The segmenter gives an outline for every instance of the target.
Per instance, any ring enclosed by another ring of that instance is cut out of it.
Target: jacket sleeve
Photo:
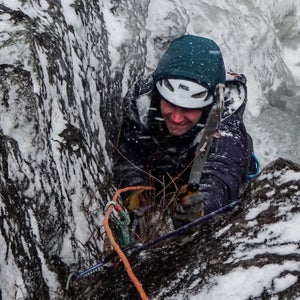
[[[226,119],[220,126],[221,138],[214,138],[207,160],[205,163],[202,178],[200,184],[200,191],[204,194],[205,212],[209,213],[218,209],[234,201],[238,200],[239,196],[239,191],[242,181],[244,181],[247,173],[251,154],[251,147],[248,133],[247,133],[241,116],[234,114],[231,117]]]

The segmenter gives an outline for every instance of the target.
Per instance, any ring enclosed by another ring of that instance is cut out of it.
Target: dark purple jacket
[[[198,140],[198,134],[202,127],[196,126],[183,136],[179,137],[170,136],[158,109],[159,103],[153,87],[152,76],[141,78],[126,95],[123,104],[123,120],[115,163],[113,169],[117,187],[121,187],[137,185],[147,185],[155,186],[157,192],[167,186],[164,195],[174,192],[188,181],[190,170]],[[222,121],[220,125],[221,138],[214,138],[204,166],[200,187],[200,191],[204,194],[205,212],[209,213],[240,198],[240,187],[246,180],[253,149],[252,140],[245,128],[242,117],[245,104],[240,98],[236,104],[236,99],[230,94],[230,90],[226,89],[225,108]],[[204,112],[201,122],[205,123],[208,112]]]

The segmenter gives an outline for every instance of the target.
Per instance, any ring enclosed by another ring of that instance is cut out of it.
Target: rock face
[[[227,65],[247,74],[249,78],[249,93],[260,99],[257,107],[268,106],[266,97],[272,90],[277,95],[277,83],[280,88],[280,96],[296,99],[291,87],[296,85],[281,55],[280,39],[274,34],[280,30],[280,20],[290,19],[291,26],[298,21],[297,15],[289,14],[288,8],[276,16],[275,6],[264,16],[254,0],[231,4],[224,0],[194,1],[168,1],[166,6],[155,0],[130,0],[126,1],[106,0],[63,0],[59,1],[9,0],[0,3],[0,299],[61,299],[69,272],[83,269],[98,262],[103,253],[103,206],[112,196],[111,175],[111,154],[115,145],[120,118],[121,99],[130,84],[141,75],[153,70],[159,57],[172,39],[186,33],[210,36],[221,45]],[[137,259],[141,265],[139,274],[149,293],[162,298],[173,292],[161,289],[160,285],[172,287],[178,282],[176,289],[186,295],[203,290],[215,284],[205,277],[196,284],[192,282],[198,272],[211,275],[210,265],[196,265],[193,277],[183,272],[198,262],[189,257],[174,263],[175,256],[164,256],[161,249],[148,252],[158,262],[172,262],[163,279],[149,260]],[[290,139],[281,134],[279,118],[284,118],[280,112],[276,119],[276,135],[285,142],[284,153],[292,153],[293,158],[299,157],[299,152],[288,150],[296,144],[293,135],[297,136],[299,130],[289,125]],[[224,258],[224,269],[242,260],[238,252],[232,252],[231,259],[227,247],[232,248],[230,234],[219,232],[220,240],[229,240],[222,246],[226,251],[227,265]],[[210,249],[217,246],[204,235],[197,234],[186,242]],[[265,123],[261,122],[259,128],[253,120],[263,144]],[[296,273],[281,273],[276,282],[282,277],[292,282]],[[109,286],[105,295],[117,295],[117,286]],[[288,39],[294,43],[296,33],[287,27]],[[171,253],[177,254],[177,241],[167,246]],[[270,197],[262,205],[272,200],[272,191],[263,186],[254,189],[266,189]],[[255,220],[242,218],[244,226],[251,223],[255,228]],[[208,225],[202,233],[211,237],[213,232]],[[269,151],[259,151],[261,156],[268,157]],[[147,266],[150,280],[144,272],[142,266]],[[297,1],[290,5],[292,11],[297,7]],[[239,228],[228,220],[228,227]],[[260,203],[254,200],[249,206],[249,215],[251,206]],[[235,238],[243,245],[242,235]],[[274,25],[271,21],[274,15],[278,22]],[[289,105],[281,106],[274,100],[276,106],[294,108]],[[85,294],[87,285],[79,289]],[[293,168],[287,164],[278,168]],[[135,291],[129,288],[129,294],[135,295]],[[294,243],[285,242],[292,249]],[[276,27],[269,31],[271,23]],[[93,291],[97,291],[97,286],[93,285]],[[113,276],[119,277],[117,270]],[[249,109],[253,109],[249,100]],[[215,259],[219,259],[216,250]]]
[[[275,299],[295,299],[300,296],[300,266],[299,245],[300,237],[298,228],[300,217],[300,166],[286,160],[278,159],[264,168],[260,176],[252,182],[241,205],[232,211],[205,222],[192,232],[176,237],[154,249],[149,249],[137,256],[131,258],[133,270],[151,299],[173,299],[177,296],[181,299],[192,299],[194,294],[196,299]],[[69,297],[75,299],[79,296],[96,299],[138,299],[139,297],[123,268],[123,264],[90,276],[90,278],[76,281],[70,289]]]
[[[114,132],[104,128],[112,128],[118,118],[117,107],[103,100],[115,92],[115,97],[121,93],[118,80],[111,84],[113,77],[109,71],[110,64],[107,46],[107,39],[103,18],[99,7],[100,3],[88,3],[77,1],[69,15],[63,15],[64,7],[58,2],[44,1],[43,5],[29,1],[14,8],[0,5],[1,43],[0,88],[0,181],[0,245],[1,278],[0,289],[4,299],[27,297],[33,299],[44,299],[61,296],[65,275],[65,269],[75,264],[83,264],[98,257],[101,248],[99,227],[102,223],[102,212],[101,203],[106,202],[109,195],[109,180],[110,158],[107,151],[111,151],[111,144],[106,144],[105,136],[109,139]],[[81,31],[67,21],[73,11]],[[82,22],[97,22],[98,26],[91,29],[83,26]]]

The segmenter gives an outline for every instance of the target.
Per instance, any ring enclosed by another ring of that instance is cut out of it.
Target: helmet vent
[[[192,98],[197,98],[195,99],[200,98],[198,99],[202,98],[202,99],[207,97],[208,92],[206,91],[205,91],[191,95]]]
[[[166,87],[172,92],[174,92],[174,88],[173,87],[169,81],[168,79],[164,79],[163,82]]]

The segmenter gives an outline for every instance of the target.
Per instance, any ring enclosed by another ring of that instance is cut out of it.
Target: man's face
[[[202,115],[202,110],[197,108],[196,109],[184,108],[176,106],[169,102],[161,98],[160,104],[160,108],[161,114],[165,121],[167,127],[171,135],[176,136],[180,136],[184,134],[188,131],[198,123]]]

